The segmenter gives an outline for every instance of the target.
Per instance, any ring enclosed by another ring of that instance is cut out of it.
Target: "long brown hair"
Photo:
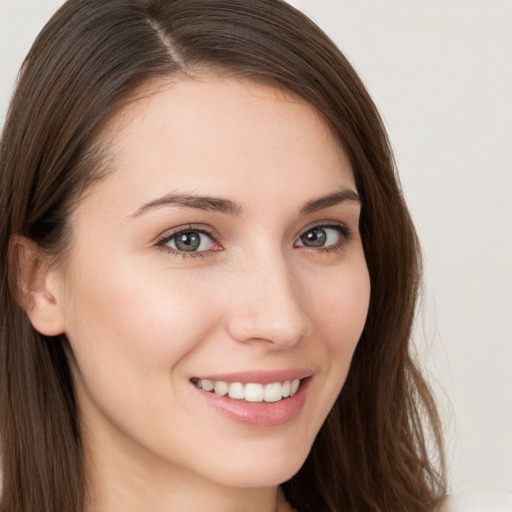
[[[402,196],[389,143],[378,112],[353,68],[326,35],[305,16],[281,0],[69,0],[46,25],[26,58],[6,122],[0,148],[0,246],[1,270],[0,417],[3,475],[2,511],[83,512],[86,500],[86,481],[76,398],[65,353],[66,337],[48,338],[33,330],[17,296],[17,263],[10,250],[13,235],[27,236],[50,255],[63,256],[70,237],[68,221],[70,210],[93,181],[99,179],[106,168],[104,154],[98,149],[103,125],[149,80],[176,74],[200,74],[203,70],[223,72],[268,82],[306,99],[325,119],[349,157],[363,205],[360,226],[372,287],[367,323],[355,353],[346,384],[300,472],[282,485],[289,500],[300,512],[336,512],[344,510],[391,512],[434,511],[445,491],[444,468],[439,420],[432,397],[410,354],[410,338],[421,272],[420,256],[416,235]],[[427,450],[427,438],[435,451]]]

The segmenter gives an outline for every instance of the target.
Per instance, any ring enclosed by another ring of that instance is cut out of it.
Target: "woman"
[[[105,510],[210,511],[339,511],[343,510],[432,511],[439,507],[445,490],[439,420],[431,395],[409,354],[409,341],[420,275],[419,252],[414,230],[400,191],[386,134],[376,109],[350,64],[312,22],[284,2],[264,0],[69,0],[40,33],[25,63],[6,123],[1,146],[2,260],[1,428],[3,473],[2,511],[101,511]],[[431,463],[427,440],[434,446],[440,470]]]

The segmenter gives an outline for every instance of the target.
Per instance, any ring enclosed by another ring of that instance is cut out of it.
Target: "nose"
[[[266,342],[283,349],[294,345],[307,333],[309,324],[307,315],[304,307],[300,284],[282,255],[271,257],[267,254],[265,258],[253,258],[234,273],[231,289],[231,302],[227,318],[227,329],[232,338],[241,343],[257,343]]]

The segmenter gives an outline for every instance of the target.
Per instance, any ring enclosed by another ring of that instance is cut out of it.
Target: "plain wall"
[[[426,274],[424,307],[416,331],[416,344],[441,402],[446,431],[452,491],[496,489],[512,490],[512,0],[436,0],[428,1],[398,0],[299,0],[291,2],[312,17],[338,44],[361,75],[383,115],[395,151],[405,193],[423,244]],[[0,0],[0,123],[1,127],[18,68],[42,25],[62,2],[55,0]]]

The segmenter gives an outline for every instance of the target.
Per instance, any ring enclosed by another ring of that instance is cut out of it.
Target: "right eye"
[[[158,242],[157,246],[167,248],[173,252],[185,255],[187,253],[198,253],[210,251],[215,247],[215,243],[210,234],[204,230],[187,228],[188,229],[182,229],[165,236],[162,240]]]

